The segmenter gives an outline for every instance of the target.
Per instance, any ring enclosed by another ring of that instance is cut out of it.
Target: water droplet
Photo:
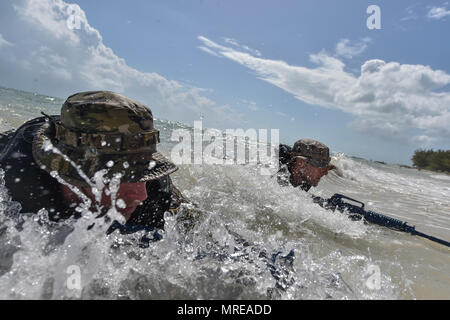
[[[15,178],[14,182],[17,183],[21,181],[21,179],[19,178]]]
[[[128,162],[124,162],[123,165],[123,166],[125,169],[129,168],[129,163]]]
[[[46,152],[47,152],[53,149],[53,146],[51,142],[49,142],[51,141],[47,139],[45,140],[44,141],[44,142],[42,146],[42,149]]]
[[[115,163],[111,160],[109,161],[108,161],[106,165],[107,165],[107,167],[111,168],[114,164]]]
[[[156,165],[156,162],[154,161],[150,161],[149,164],[148,168],[149,170],[153,169]]]
[[[122,209],[126,208],[126,204],[124,200],[122,199],[118,199],[116,202],[117,207],[121,209]]]
[[[107,144],[106,141],[101,141],[101,146],[105,146]]]

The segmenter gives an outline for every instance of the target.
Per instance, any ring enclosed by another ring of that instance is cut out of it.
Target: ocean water
[[[167,215],[163,239],[143,249],[135,244],[141,234],[104,236],[106,225],[99,225],[88,231],[87,226],[93,222],[93,214],[86,212],[81,219],[60,224],[49,222],[45,211],[19,216],[20,206],[10,200],[0,170],[0,299],[338,299],[450,299],[450,249],[425,239],[348,219],[345,215],[323,209],[312,202],[309,193],[327,197],[339,192],[365,202],[367,208],[407,222],[418,230],[450,241],[450,175],[405,168],[395,165],[378,163],[334,153],[332,161],[338,168],[320,181],[319,186],[306,193],[291,187],[281,187],[273,177],[260,175],[257,168],[240,165],[183,165],[172,175],[174,183],[197,208],[198,216],[195,224],[186,227],[181,218],[188,212],[183,207],[177,216]],[[57,115],[64,100],[0,87],[0,131],[12,129],[44,112]],[[155,125],[161,132],[161,144],[157,147],[168,157],[175,143],[170,140],[172,130],[181,128],[192,130],[191,125],[156,119]],[[16,229],[18,217],[23,217],[22,228]]]

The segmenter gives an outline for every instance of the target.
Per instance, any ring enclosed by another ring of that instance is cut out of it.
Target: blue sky
[[[291,144],[298,139],[308,137],[323,141],[334,151],[375,160],[409,164],[413,151],[421,147],[450,149],[450,43],[447,38],[450,27],[450,3],[443,1],[304,1],[246,1],[105,1],[20,0],[1,2],[0,7],[0,85],[58,96],[64,98],[77,91],[104,89],[118,91],[147,104],[157,117],[191,123],[203,114],[205,126],[220,128],[279,128],[281,141]],[[381,30],[369,30],[366,25],[368,5],[379,5],[381,12]],[[68,3],[76,3],[81,9],[81,28],[72,30],[67,27]]]

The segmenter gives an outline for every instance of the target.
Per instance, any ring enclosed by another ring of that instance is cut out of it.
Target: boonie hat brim
[[[52,175],[56,173],[67,182],[74,185],[84,187],[88,187],[95,183],[98,173],[103,174],[103,179],[110,179],[115,176],[119,175],[121,183],[128,182],[143,182],[160,179],[178,170],[177,166],[159,152],[152,150],[130,153],[105,154],[97,153],[95,149],[86,147],[74,148],[70,148],[63,144],[59,144],[54,138],[51,127],[51,123],[47,122],[38,129],[34,138],[32,150],[34,159],[40,167]]]

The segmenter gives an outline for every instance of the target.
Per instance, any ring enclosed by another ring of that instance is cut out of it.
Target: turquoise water
[[[290,187],[280,187],[273,177],[260,175],[254,167],[236,165],[203,165],[183,165],[172,176],[175,184],[202,212],[197,224],[189,231],[184,230],[176,217],[168,217],[163,239],[146,249],[125,244],[133,240],[133,236],[105,236],[102,229],[87,232],[85,226],[91,223],[90,215],[75,224],[75,230],[61,244],[56,240],[67,226],[50,226],[42,212],[27,219],[21,232],[13,227],[14,221],[3,213],[0,217],[0,298],[58,299],[71,297],[75,291],[67,288],[68,268],[76,264],[81,271],[81,287],[76,297],[84,299],[119,298],[143,299],[147,298],[240,299],[276,298],[287,299],[450,299],[450,250],[424,239],[349,220],[341,214],[329,212],[315,205],[307,194]],[[450,240],[450,176],[442,174],[377,163],[334,153],[332,162],[338,167],[309,192],[326,197],[339,192],[363,201],[369,209],[409,222],[421,231]],[[39,116],[41,111],[58,115],[63,99],[9,89],[0,88],[0,127],[2,131],[17,127],[25,121]],[[268,296],[268,289],[275,288],[275,281],[267,267],[257,256],[261,250],[287,253],[294,249],[295,259],[290,275],[296,282],[287,290]],[[168,157],[175,144],[170,139],[173,130],[181,128],[192,130],[192,125],[157,119],[154,126],[161,131],[161,144],[157,147]],[[17,211],[17,205],[8,201],[7,190],[0,185],[0,212],[7,213]],[[227,230],[235,231],[254,244],[244,249]],[[374,270],[379,270],[379,286],[370,285]],[[220,251],[232,258],[221,260],[210,253]],[[241,249],[233,257],[233,246]],[[199,252],[207,253],[199,260]],[[122,242],[119,248],[112,244]]]

